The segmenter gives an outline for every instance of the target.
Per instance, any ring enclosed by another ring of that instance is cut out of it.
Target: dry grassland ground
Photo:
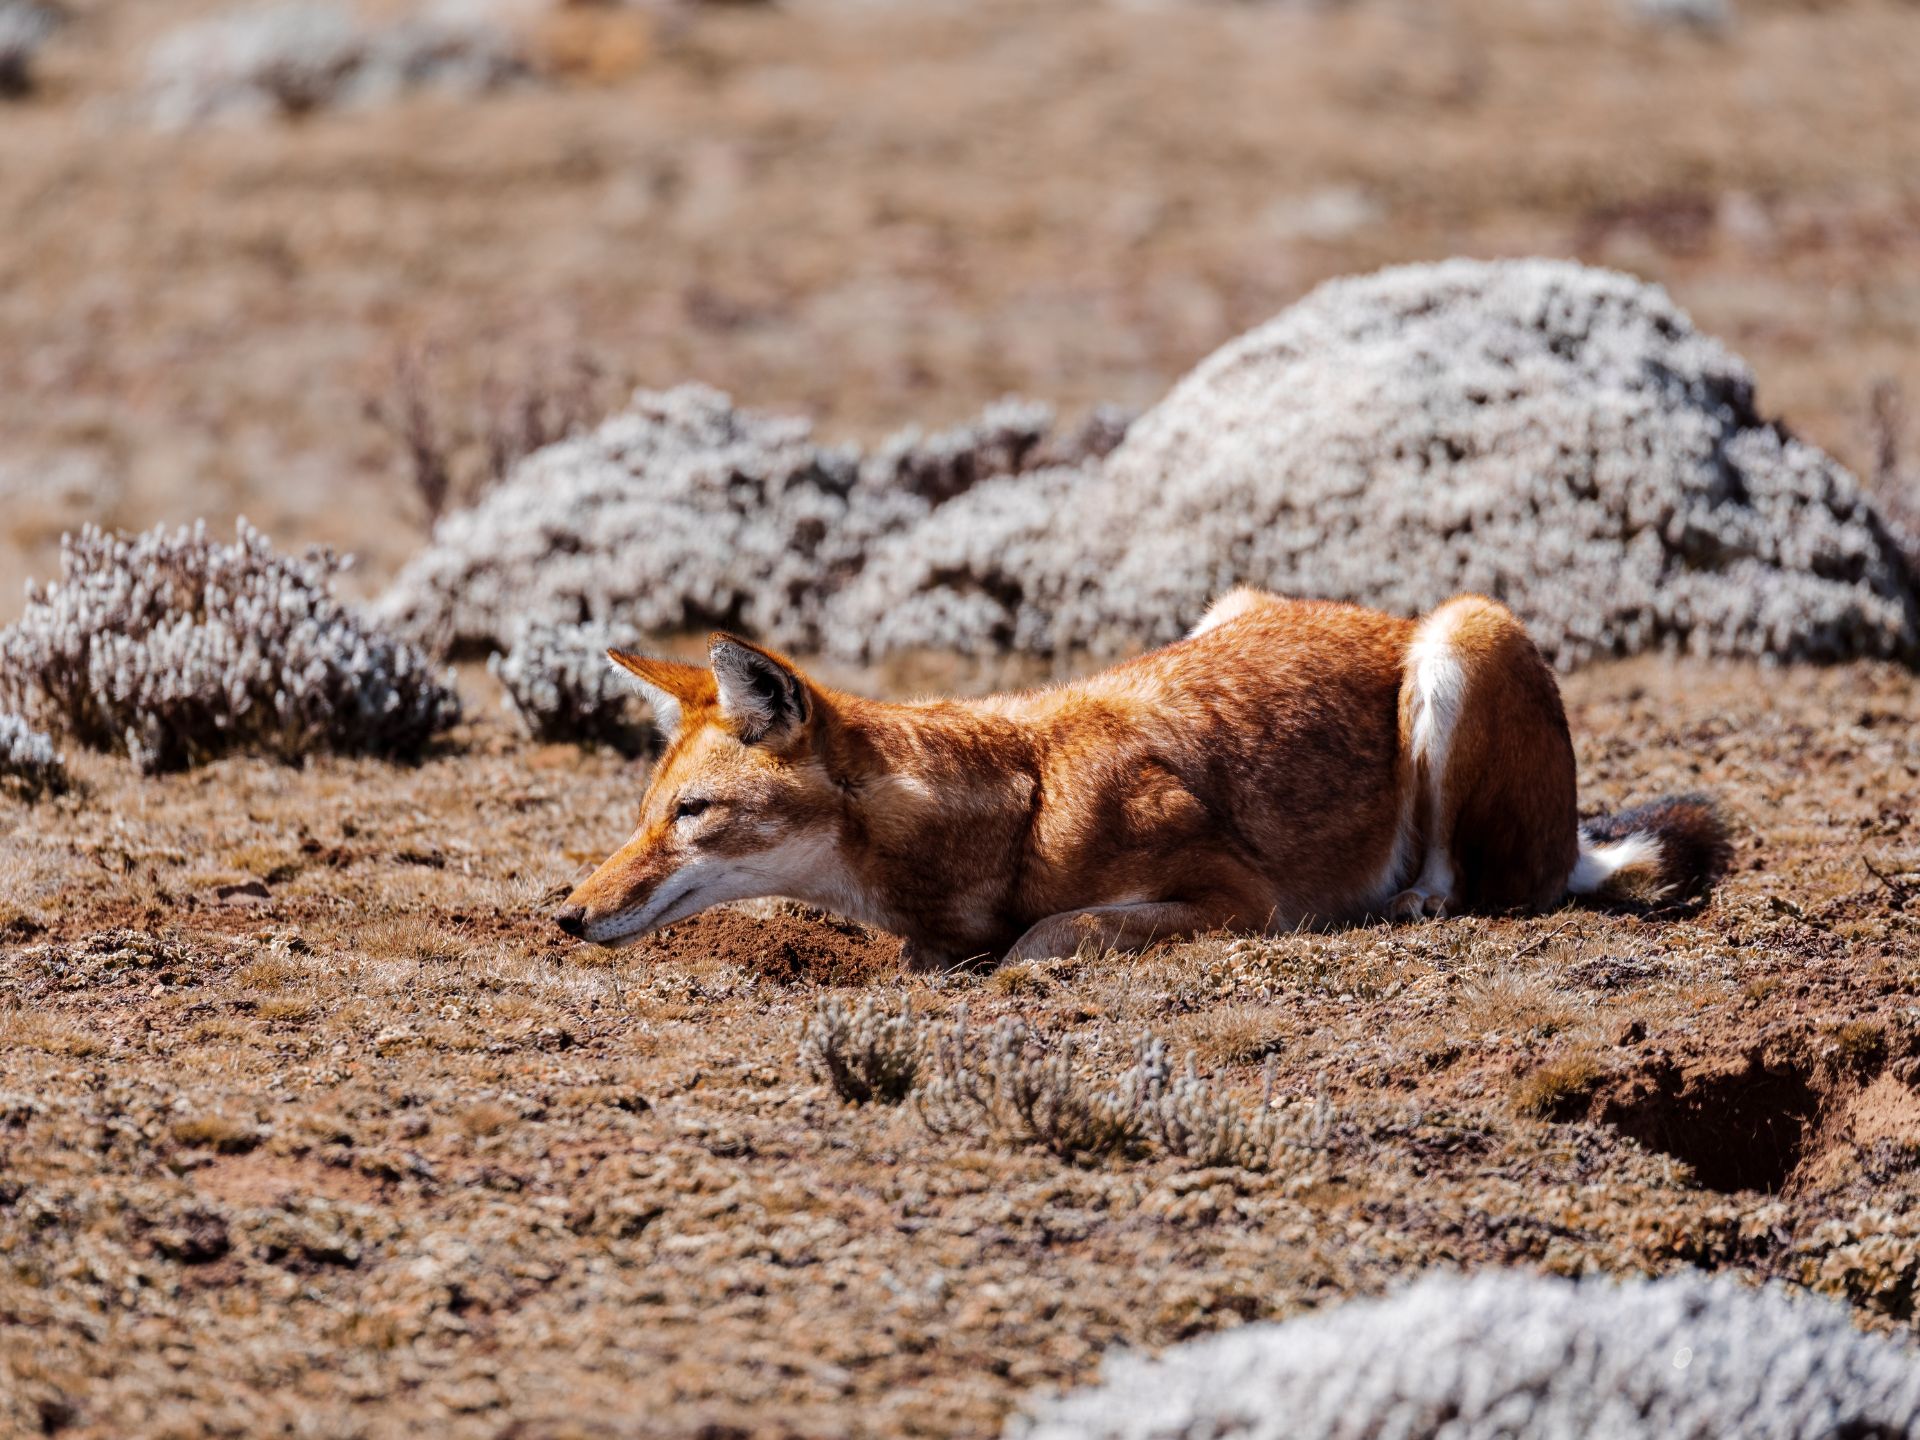
[[[710,916],[617,955],[566,946],[544,918],[557,889],[625,836],[644,774],[611,755],[517,742],[488,714],[418,766],[232,760],[172,778],[76,755],[83,790],[36,808],[0,801],[0,1435],[457,1437],[991,1434],[1030,1388],[1085,1379],[1110,1345],[1152,1345],[1381,1288],[1435,1263],[1655,1272],[1690,1263],[1786,1277],[1853,1301],[1864,1324],[1911,1331],[1920,1277],[1920,692],[1910,672],[1633,665],[1583,672],[1567,686],[1591,806],[1700,787],[1722,795],[1741,827],[1738,870],[1697,915],[1568,913],[1189,945],[931,981],[899,976],[892,942],[796,912]],[[1861,470],[1911,474],[1920,399],[1920,21],[1906,0],[1745,0],[1725,37],[1633,25],[1618,6],[1511,0],[1140,6],[1085,0],[695,7],[660,27],[646,62],[614,79],[261,126],[160,135],[129,110],[147,43],[220,0],[73,0],[37,93],[0,120],[0,616],[69,525],[251,516],[287,547],[318,538],[362,552],[371,589],[418,543],[391,443],[364,416],[400,348],[432,341],[437,400],[454,410],[583,350],[638,383],[702,379],[853,435],[956,418],[1010,389],[1059,404],[1152,403],[1192,362],[1332,275],[1455,253],[1572,255],[1649,275],[1756,366],[1763,406]],[[1147,1026],[1250,1107],[1267,1092],[1303,1138],[1263,1174],[1155,1160],[1075,1164],[983,1134],[932,1135],[911,1108],[848,1108],[801,1061],[797,1031],[822,994],[910,999],[932,1023],[1020,1016],[1095,1076],[1118,1075]],[[1867,423],[1877,381],[1911,400]]]
[[[1030,1388],[1085,1379],[1110,1345],[1153,1345],[1382,1288],[1436,1263],[1655,1273],[1688,1263],[1787,1278],[1852,1301],[1867,1326],[1911,1331],[1920,1265],[1920,694],[1910,673],[1882,668],[1777,671],[1639,662],[1578,674],[1567,686],[1588,805],[1701,787],[1722,796],[1739,823],[1738,867],[1706,910],[1685,916],[1571,911],[1523,921],[1464,919],[1257,941],[1223,939],[933,980],[900,976],[888,941],[802,914],[714,915],[617,954],[565,945],[543,917],[557,886],[625,836],[644,774],[609,754],[529,747],[485,722],[415,769],[318,759],[301,769],[235,759],[183,776],[141,780],[123,763],[83,758],[84,794],[0,813],[6,959],[0,970],[0,1432],[101,1436],[989,1435]],[[901,998],[939,1022],[1018,1015],[1096,1076],[1115,1076],[1148,1026],[1249,1107],[1270,1091],[1299,1138],[1264,1175],[1157,1160],[1073,1163],[981,1134],[932,1135],[912,1108],[846,1107],[801,1061],[797,1031],[823,993]]]

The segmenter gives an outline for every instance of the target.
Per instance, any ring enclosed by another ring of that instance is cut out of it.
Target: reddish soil
[[[782,906],[763,914],[733,910],[711,911],[641,940],[635,949],[645,963],[684,964],[692,958],[729,964],[780,983],[834,986],[863,985],[877,980],[897,978],[901,970],[899,939],[852,922],[798,906]]]

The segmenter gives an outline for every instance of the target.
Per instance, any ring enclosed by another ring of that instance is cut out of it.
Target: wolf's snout
[[[575,938],[584,938],[586,929],[586,912],[584,906],[573,905],[564,908],[555,913],[553,917],[555,923],[563,932]]]

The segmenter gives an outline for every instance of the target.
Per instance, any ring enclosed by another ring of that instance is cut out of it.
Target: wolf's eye
[[[707,810],[711,806],[711,801],[703,798],[687,798],[680,801],[676,808],[674,816],[675,820],[696,816]]]

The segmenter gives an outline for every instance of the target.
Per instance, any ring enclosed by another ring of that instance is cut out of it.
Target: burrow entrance
[[[1826,1113],[1826,1098],[1810,1066],[1786,1057],[1769,1057],[1756,1049],[1734,1063],[1707,1061],[1684,1065],[1665,1056],[1604,1088],[1596,1096],[1591,1116],[1655,1151],[1671,1156],[1689,1166],[1700,1185],[1718,1191],[1781,1191],[1814,1148]]]

